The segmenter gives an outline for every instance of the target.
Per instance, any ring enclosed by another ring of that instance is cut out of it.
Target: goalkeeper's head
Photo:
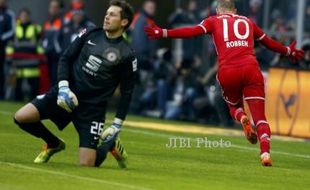
[[[134,11],[131,5],[125,1],[121,0],[110,0],[110,5],[106,13],[103,25],[104,25],[103,28],[108,32],[116,32],[120,30],[124,31],[125,30],[129,27],[133,19],[134,15]]]
[[[216,7],[217,14],[234,14],[236,13],[236,9],[234,0],[217,0],[217,9]]]

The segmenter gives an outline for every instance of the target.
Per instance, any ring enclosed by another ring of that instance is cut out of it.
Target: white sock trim
[[[267,139],[269,142],[270,138],[269,135],[266,133],[265,133],[261,135],[260,139],[262,140],[263,139]]]
[[[267,156],[271,157],[270,156],[270,153],[266,152],[264,152],[261,154],[261,158],[263,158]]]
[[[240,112],[244,112],[245,111],[241,108],[239,108],[235,111],[234,118],[235,116],[235,120],[237,120],[237,116]]]
[[[270,124],[266,121],[264,120],[260,120],[256,123],[256,127],[257,127],[262,124],[267,124],[268,125]]]
[[[263,97],[245,97],[244,100],[254,100],[252,99],[256,100],[255,99],[261,100],[265,100],[265,98]]]

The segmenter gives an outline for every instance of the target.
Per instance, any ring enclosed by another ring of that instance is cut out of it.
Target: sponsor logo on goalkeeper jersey
[[[100,65],[102,64],[102,60],[99,58],[93,55],[90,55],[86,64],[82,68],[85,72],[93,76],[97,76],[97,73],[96,73],[99,69]]]

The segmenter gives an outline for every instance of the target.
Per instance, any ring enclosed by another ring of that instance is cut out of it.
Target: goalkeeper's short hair
[[[125,27],[125,31],[130,26],[133,20],[134,16],[134,10],[132,6],[127,2],[123,0],[111,0],[110,2],[110,6],[116,6],[121,8],[122,9],[121,14],[121,19],[127,19],[128,21],[127,25]]]

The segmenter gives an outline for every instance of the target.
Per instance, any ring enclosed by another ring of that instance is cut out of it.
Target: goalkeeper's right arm
[[[69,82],[64,80],[58,83],[59,90],[58,91],[57,101],[57,105],[64,109],[68,112],[70,113],[72,112],[74,108],[78,106],[78,100],[75,94],[70,90],[69,86]]]

